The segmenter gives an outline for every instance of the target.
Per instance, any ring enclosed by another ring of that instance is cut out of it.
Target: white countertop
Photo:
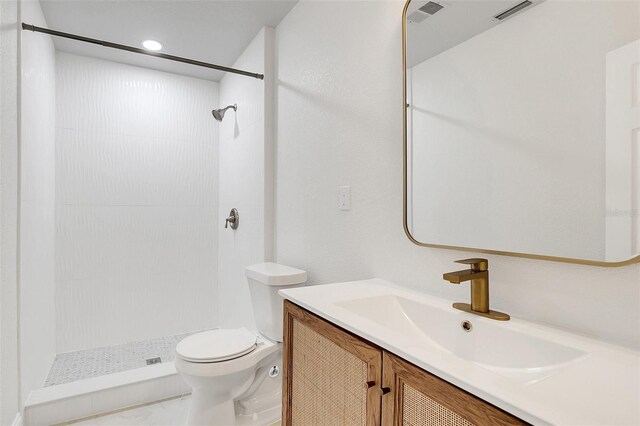
[[[390,282],[378,279],[304,287],[282,290],[280,294],[285,298],[327,320],[359,336],[528,422],[535,424],[574,425],[640,425],[640,353],[632,350],[515,318],[502,323],[509,331],[533,334],[547,338],[587,353],[584,357],[547,375],[528,380],[508,376],[465,359],[426,340],[417,340],[415,335],[400,333],[340,306],[341,302],[378,296],[393,295],[425,304],[438,309],[451,309],[459,319],[473,321],[480,325],[482,321],[495,321],[453,309],[449,301],[400,287]]]

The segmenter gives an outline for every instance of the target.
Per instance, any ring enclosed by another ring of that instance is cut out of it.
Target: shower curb
[[[65,384],[49,386],[32,391],[27,400],[23,414],[23,422],[24,426],[63,423],[177,396],[183,395],[190,392],[190,388],[177,373],[173,361],[98,377],[85,379]]]

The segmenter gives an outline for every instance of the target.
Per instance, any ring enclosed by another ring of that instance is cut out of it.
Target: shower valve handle
[[[229,216],[225,221],[225,228],[229,228],[228,227],[230,223],[232,229],[234,229],[234,230],[238,228],[239,220],[239,216],[238,212],[236,208],[232,208],[230,212]]]

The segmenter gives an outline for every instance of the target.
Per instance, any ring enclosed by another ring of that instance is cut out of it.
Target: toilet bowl
[[[252,304],[258,332],[250,331],[243,327],[231,329],[222,328],[196,333],[182,340],[176,347],[175,368],[192,390],[187,424],[203,426],[224,425],[235,425],[237,415],[235,402],[250,394],[254,400],[265,400],[259,395],[261,382],[268,375],[272,379],[282,380],[278,375],[282,352],[283,302],[277,291],[282,288],[302,285],[306,280],[306,272],[301,270],[273,263],[264,263],[248,267],[245,271],[250,289]],[[272,392],[273,386],[265,387],[265,392]],[[278,404],[279,398],[275,398],[273,403]]]
[[[256,371],[267,361],[274,362],[272,355],[280,352],[282,344],[273,342],[243,328],[238,329],[219,329],[195,334],[181,341],[176,348],[177,355],[175,365],[177,370],[192,390],[188,421],[188,425],[235,425],[234,400],[243,395],[254,382]],[[211,341],[210,352],[207,352],[206,340]]]

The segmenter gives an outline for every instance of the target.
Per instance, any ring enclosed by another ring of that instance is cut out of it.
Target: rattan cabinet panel
[[[335,425],[339,424],[366,425],[366,401],[367,391],[363,385],[367,380],[367,363],[351,353],[298,320],[293,320],[292,398],[296,402],[292,407],[292,425]]]
[[[527,425],[523,421],[427,372],[385,351],[383,357],[383,385],[392,390],[383,397],[382,420],[382,425],[395,426],[484,426]]]
[[[382,367],[382,351],[375,347],[290,303],[285,303],[284,369],[283,380],[285,385],[283,395],[283,424],[296,426],[335,425],[380,425],[381,396],[378,391],[381,381]]]
[[[404,382],[401,391],[403,393],[402,402],[402,416],[400,420],[403,426],[416,426],[420,425],[431,426],[473,426],[473,424],[460,415],[414,388]]]

